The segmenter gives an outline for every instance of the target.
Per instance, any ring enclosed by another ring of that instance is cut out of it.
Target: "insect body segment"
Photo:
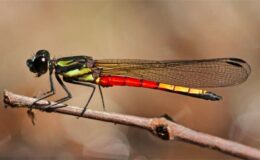
[[[154,88],[154,89],[158,88],[158,83],[156,82],[150,81],[139,79],[127,77],[115,76],[103,76],[99,78],[95,81],[100,85],[105,87],[120,86],[128,86],[139,87],[150,88]]]
[[[139,87],[155,89],[163,90],[180,94],[187,95],[194,97],[200,98],[208,100],[213,100],[213,101],[222,99],[221,98],[221,97],[217,95],[207,91],[206,90],[191,88],[181,86],[177,86],[168,84],[150,81],[145,80],[141,79],[132,78],[128,77],[114,76],[102,76],[96,80],[96,83],[104,87],[121,86],[128,86]]]
[[[84,68],[80,69],[77,69],[71,70],[67,72],[62,73],[63,76],[66,77],[77,77],[85,75],[92,72],[92,70],[88,68]]]

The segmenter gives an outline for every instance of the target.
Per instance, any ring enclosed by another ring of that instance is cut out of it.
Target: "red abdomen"
[[[153,88],[158,88],[158,83],[156,82],[150,81],[139,79],[127,77],[115,76],[103,76],[98,80],[98,84],[105,87],[114,86],[132,86],[136,87]]]
[[[141,79],[127,77],[115,76],[102,76],[96,80],[96,83],[104,87],[117,86],[127,86],[140,87],[147,88],[158,89],[171,92],[180,94],[184,95],[188,95],[194,97],[201,98],[203,99],[216,101],[221,99],[221,97],[211,92],[209,92],[205,90],[190,88],[181,86],[177,86],[169,84],[155,82]]]

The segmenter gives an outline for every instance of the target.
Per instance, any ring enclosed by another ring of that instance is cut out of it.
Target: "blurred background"
[[[19,94],[30,96],[39,95],[50,88],[47,75],[37,78],[29,71],[25,63],[38,49],[47,49],[53,57],[60,57],[84,54],[99,59],[127,58],[160,60],[167,59],[192,59],[226,57],[235,57],[244,59],[251,65],[252,73],[248,81],[238,86],[211,90],[223,96],[224,100],[217,102],[212,102],[154,90],[126,87],[116,87],[103,89],[107,111],[147,117],[159,116],[165,113],[170,115],[179,123],[195,130],[207,133],[254,147],[260,148],[260,87],[259,83],[260,77],[259,69],[260,65],[260,1],[231,1],[227,0],[219,1],[165,1],[92,0],[70,1],[35,1],[31,0],[19,1],[9,1],[1,0],[0,5],[0,41],[1,69],[0,88],[1,92],[6,89]],[[168,142],[160,140],[149,133],[140,129],[80,118],[63,115],[45,113],[36,111],[36,123],[34,127],[26,113],[26,109],[5,109],[1,100],[0,117],[0,158],[23,159],[129,159],[137,160],[163,159],[236,159],[218,152],[177,141]],[[74,97],[68,104],[83,106],[90,94],[91,89],[68,84]],[[94,110],[102,110],[102,103],[98,91],[88,107]],[[57,91],[56,99],[65,95],[61,88],[56,83]]]

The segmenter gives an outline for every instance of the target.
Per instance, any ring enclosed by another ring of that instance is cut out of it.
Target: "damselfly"
[[[164,60],[160,61],[154,60],[121,59],[95,60],[88,56],[76,56],[64,57],[56,59],[51,59],[48,51],[44,50],[39,50],[32,58],[27,60],[27,65],[32,73],[36,73],[36,76],[39,77],[49,71],[50,90],[42,95],[33,105],[38,101],[51,96],[55,94],[55,90],[52,77],[53,73],[58,82],[67,94],[68,95],[56,101],[56,104],[46,106],[46,109],[55,109],[57,104],[64,102],[72,98],[72,95],[64,83],[65,82],[81,85],[92,88],[91,94],[81,114],[82,115],[86,111],[87,107],[93,96],[97,84],[100,91],[103,105],[104,108],[104,101],[100,86],[104,87],[121,86],[127,86],[140,87],[166,91],[203,99],[208,100],[216,101],[221,99],[221,96],[203,89],[196,89],[199,88],[224,87],[239,84],[245,81],[250,74],[250,66],[244,60],[236,58],[224,58],[195,60]]]

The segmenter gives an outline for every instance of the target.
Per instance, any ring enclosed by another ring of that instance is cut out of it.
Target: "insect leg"
[[[76,80],[68,79],[64,79],[66,82],[74,84],[82,85],[87,87],[91,87],[93,89],[89,98],[85,106],[84,107],[83,111],[81,112],[80,117],[84,114],[87,108],[87,107],[91,100],[94,94],[96,88],[95,85],[87,83],[84,83]]]
[[[48,105],[44,107],[46,108],[43,110],[47,111],[51,111],[57,108],[67,107],[66,106],[68,105],[57,106],[57,105],[66,101],[72,98],[72,96],[70,92],[61,79],[58,74],[59,73],[55,73],[55,76],[58,82],[62,87],[67,94],[68,95],[64,97],[55,101],[56,103],[52,105]]]
[[[102,90],[100,85],[98,85],[98,86],[100,93],[103,107],[104,111],[105,109],[105,104],[103,95]]]
[[[49,97],[54,95],[55,94],[55,90],[52,77],[53,69],[50,69],[49,72],[49,78],[50,86],[50,90],[44,93],[35,101],[31,104],[28,111],[27,112],[27,113],[33,124],[34,126],[35,124],[35,116],[33,110],[32,112],[33,107],[37,102],[41,100]]]
[[[52,72],[53,74],[52,70],[50,70],[49,75],[50,89],[50,90],[42,94],[37,100],[32,103],[30,107],[30,111],[31,111],[34,105],[39,101],[49,97],[55,94],[55,90],[52,77]]]

